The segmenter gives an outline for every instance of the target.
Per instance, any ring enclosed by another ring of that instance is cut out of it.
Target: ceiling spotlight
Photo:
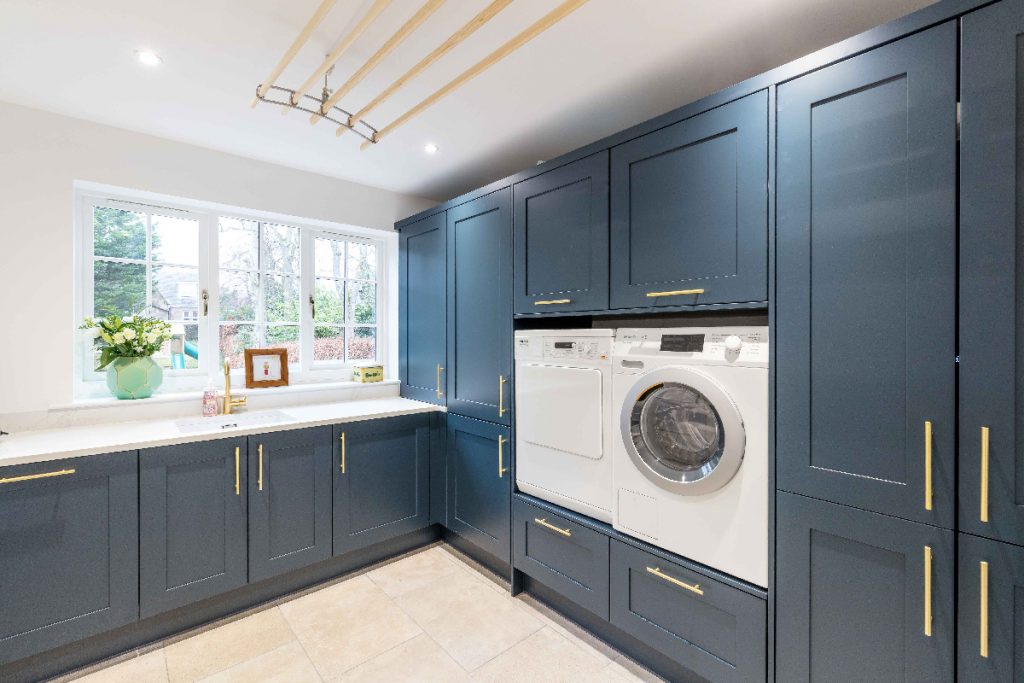
[[[153,67],[160,66],[163,62],[161,57],[151,50],[145,49],[137,49],[135,52],[135,56],[138,61],[145,65]]]
[[[432,143],[427,143],[424,147],[425,153],[433,155],[437,152],[439,148],[436,144]]]

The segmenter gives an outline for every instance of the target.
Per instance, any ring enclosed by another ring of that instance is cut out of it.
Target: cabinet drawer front
[[[513,507],[513,555],[515,568],[536,579],[604,619],[608,618],[608,579],[609,538],[597,531],[583,526],[561,516],[517,499]]]
[[[610,568],[610,618],[612,623],[696,673],[715,681],[764,681],[766,674],[766,604],[764,600],[612,538]]]

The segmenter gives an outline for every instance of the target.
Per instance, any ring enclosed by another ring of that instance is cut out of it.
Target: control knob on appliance
[[[725,347],[727,351],[735,353],[741,349],[743,342],[739,336],[735,335],[729,335],[724,342]]]

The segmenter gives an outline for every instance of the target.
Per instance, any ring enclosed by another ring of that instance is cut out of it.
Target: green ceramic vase
[[[138,399],[149,398],[159,387],[163,380],[163,370],[152,358],[153,357],[122,357],[114,359],[107,367],[107,385],[112,394],[119,399]]]

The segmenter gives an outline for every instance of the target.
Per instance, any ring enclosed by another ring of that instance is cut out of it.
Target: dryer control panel
[[[767,365],[769,360],[768,327],[695,327],[691,328],[624,328],[617,331],[614,350],[615,355],[673,357],[685,362],[726,364]]]
[[[515,356],[517,360],[581,361],[597,363],[610,360],[612,343],[612,334],[609,330],[599,336],[591,334],[584,335],[558,334],[517,333],[515,340]]]

